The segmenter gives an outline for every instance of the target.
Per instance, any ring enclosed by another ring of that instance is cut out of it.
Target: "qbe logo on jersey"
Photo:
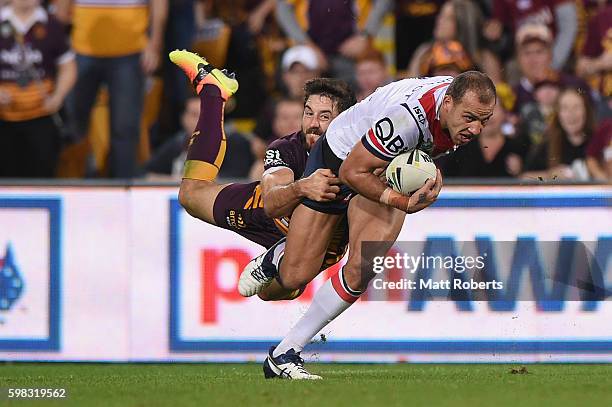
[[[0,197],[0,351],[53,351],[60,350],[60,270],[61,200],[52,198]]]

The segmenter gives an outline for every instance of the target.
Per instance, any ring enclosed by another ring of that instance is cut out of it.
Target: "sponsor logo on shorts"
[[[230,210],[227,217],[226,218],[228,224],[231,228],[238,229],[243,229],[247,226],[243,219],[242,215],[234,210]]]

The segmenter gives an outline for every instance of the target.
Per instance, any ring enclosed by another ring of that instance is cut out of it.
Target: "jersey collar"
[[[447,86],[439,89],[434,92],[434,96],[436,103],[435,107],[436,111],[436,114],[435,119],[439,121],[440,119],[440,115],[441,105],[444,97],[449,86]]]
[[[46,11],[41,7],[37,7],[33,12],[29,18],[24,22],[17,18],[12,7],[10,6],[6,6],[0,10],[0,20],[4,21],[8,21],[13,27],[17,33],[24,35],[38,22],[45,23],[48,21],[48,16]]]

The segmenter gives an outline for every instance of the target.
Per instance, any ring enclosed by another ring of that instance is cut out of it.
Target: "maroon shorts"
[[[260,183],[253,182],[248,184],[233,183],[227,186],[220,191],[215,201],[213,211],[216,225],[222,228],[230,230],[250,240],[263,246],[267,249],[283,237],[287,232],[289,223],[288,219],[271,219],[264,212]],[[339,223],[329,244],[322,269],[325,269],[338,262],[344,255],[348,241],[348,224],[345,216]]]
[[[284,236],[276,225],[274,220],[269,218],[264,211],[260,183],[257,182],[246,184],[242,184],[238,183],[230,184],[220,191],[215,201],[213,211],[215,222],[219,227],[233,231],[246,238],[267,248],[270,247]]]

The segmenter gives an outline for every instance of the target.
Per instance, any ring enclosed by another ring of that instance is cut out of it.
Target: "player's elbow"
[[[290,207],[284,206],[280,207],[275,205],[269,205],[264,202],[264,211],[266,215],[270,218],[279,218],[287,216],[291,216],[294,207]]]
[[[343,164],[340,168],[338,176],[341,182],[345,184],[354,189],[355,186],[359,179],[360,173],[356,168],[349,166]]]
[[[340,166],[338,177],[343,184],[351,185],[351,172],[347,170],[347,166],[343,164],[343,165]]]
[[[276,206],[268,204],[266,204],[265,199],[264,197],[264,211],[266,215],[270,218],[277,218],[283,216],[283,215],[280,210]]]
[[[281,208],[274,204],[274,200],[269,193],[263,193],[262,197],[263,201],[263,208],[265,213],[267,217],[272,218],[276,218],[284,216],[281,212]]]
[[[280,218],[286,216],[291,216],[292,212],[295,207],[291,205],[291,203],[286,200],[282,199],[282,195],[278,196],[278,189],[273,189],[271,190],[267,190],[262,194],[263,204],[263,208],[266,215],[270,218]]]

